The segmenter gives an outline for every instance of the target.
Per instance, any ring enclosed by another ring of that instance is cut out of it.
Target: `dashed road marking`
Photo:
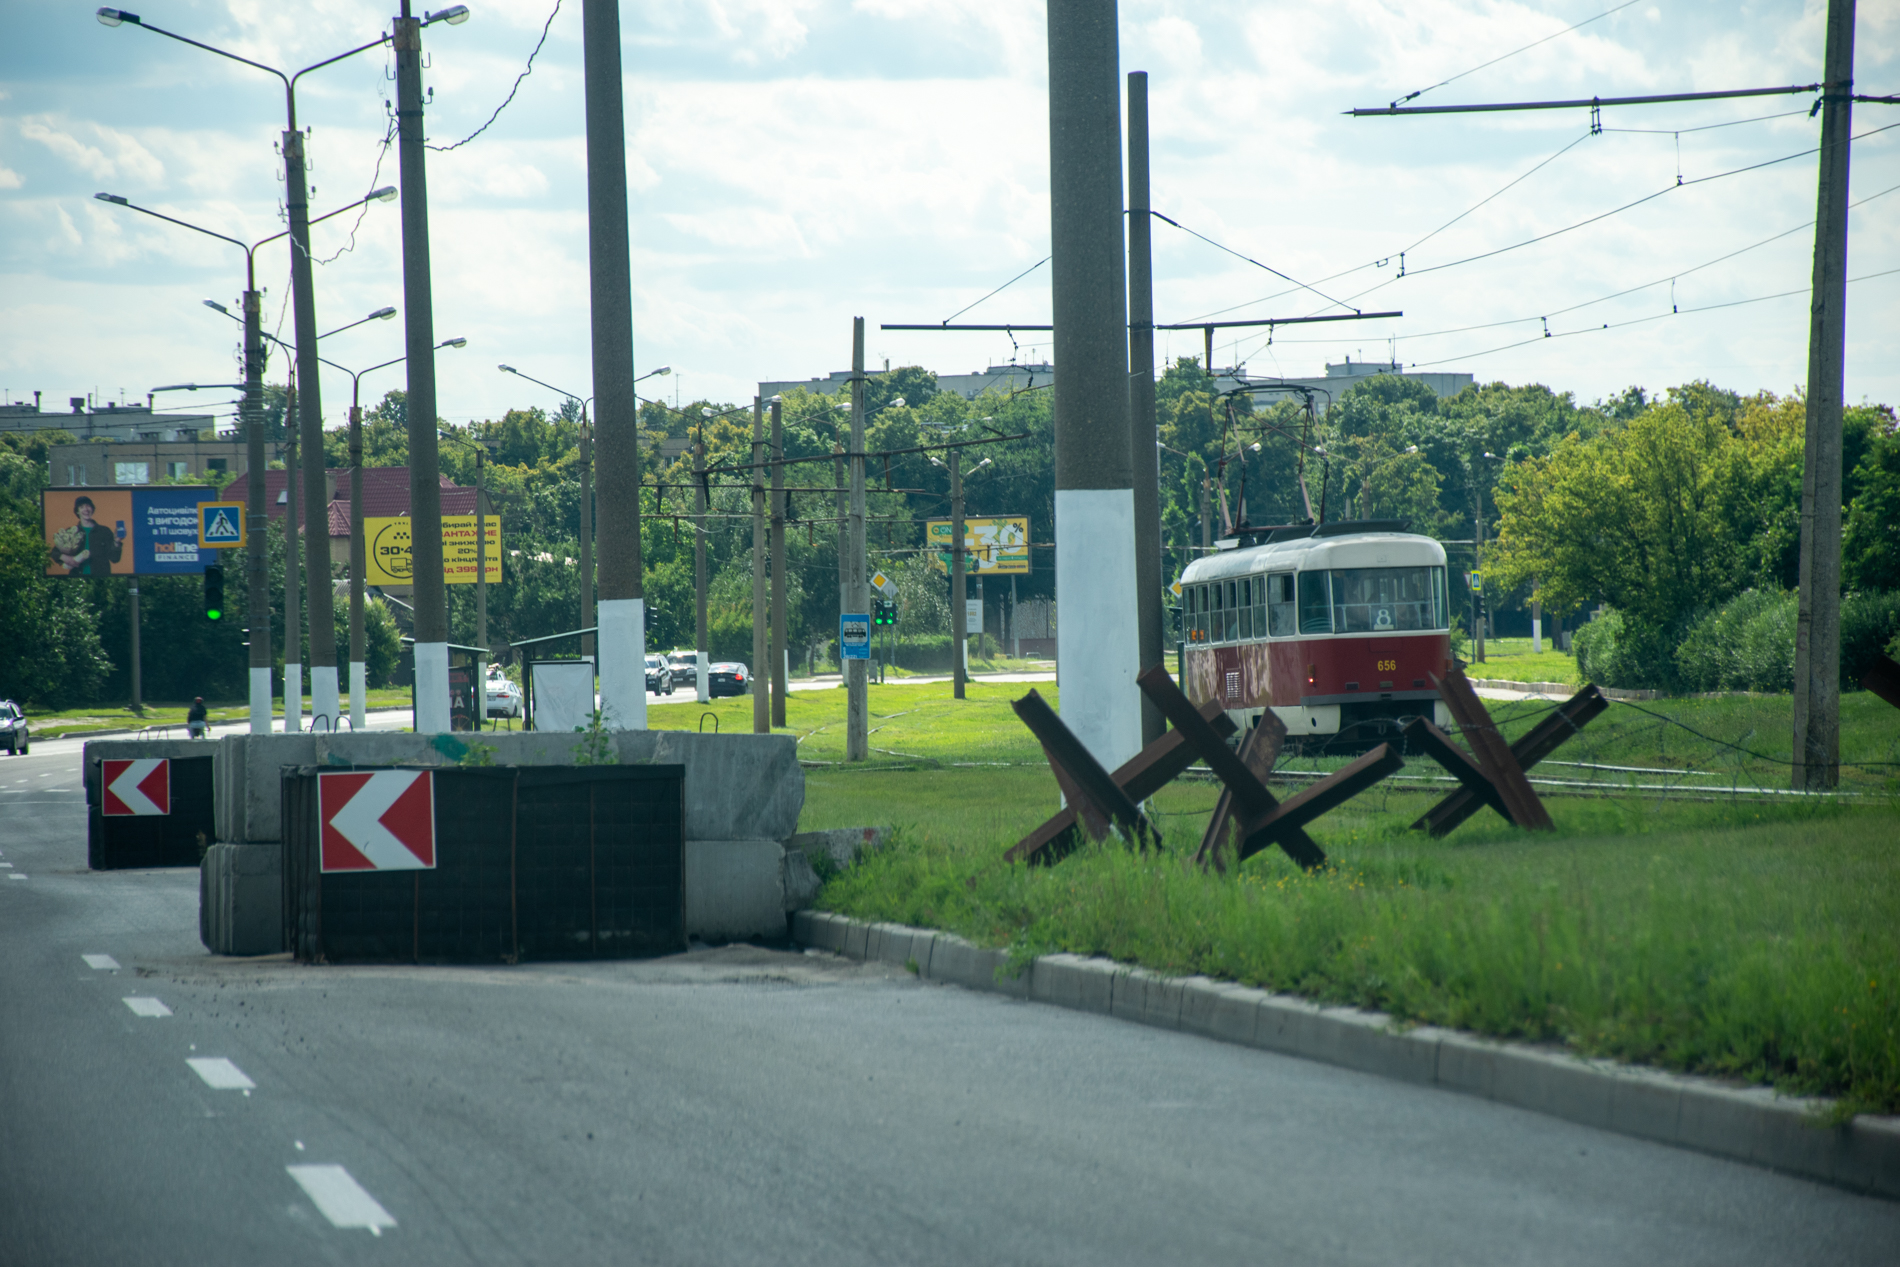
[[[365,1228],[380,1237],[383,1227],[396,1227],[396,1220],[340,1165],[289,1165],[286,1169],[324,1216],[335,1226],[342,1229]]]
[[[96,970],[105,970],[116,971],[120,969],[120,965],[113,956],[106,954],[86,954],[82,956],[88,966]]]
[[[27,875],[14,871],[9,877],[10,880],[24,881],[28,879]]]
[[[187,1063],[210,1088],[217,1089],[234,1089],[247,1091],[255,1087],[255,1083],[227,1058],[217,1057],[188,1058]]]
[[[126,1006],[136,1015],[143,1017],[166,1017],[172,1015],[171,1010],[157,998],[130,996],[122,999]]]

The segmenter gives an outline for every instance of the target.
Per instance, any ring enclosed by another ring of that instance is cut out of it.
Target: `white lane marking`
[[[120,965],[113,956],[106,954],[86,954],[82,956],[88,966],[96,970],[110,970],[115,971],[120,969]]]
[[[134,1014],[143,1017],[166,1017],[172,1015],[171,1010],[157,998],[130,996],[122,1000]]]
[[[396,1220],[340,1165],[290,1165],[285,1168],[323,1215],[337,1228],[366,1228],[379,1237],[383,1227],[396,1227]]]
[[[16,871],[8,877],[13,880],[23,881],[29,879],[26,875]]]
[[[14,864],[10,863],[0,863],[0,868],[12,869]]]
[[[247,1091],[255,1087],[255,1083],[227,1058],[211,1057],[189,1058],[187,1062],[206,1084],[214,1089],[238,1089]]]

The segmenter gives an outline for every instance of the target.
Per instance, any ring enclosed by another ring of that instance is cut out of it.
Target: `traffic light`
[[[204,606],[205,618],[209,621],[216,622],[221,620],[224,614],[224,567],[220,564],[211,564],[206,567],[204,574]]]
[[[876,599],[873,604],[873,624],[879,626],[894,626],[897,622],[898,608],[895,600],[883,599]]]

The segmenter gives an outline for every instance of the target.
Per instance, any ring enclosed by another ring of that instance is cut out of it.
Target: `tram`
[[[1182,687],[1196,705],[1218,699],[1244,732],[1270,707],[1286,727],[1290,740],[1306,751],[1354,752],[1393,738],[1411,718],[1422,716],[1449,727],[1449,716],[1429,677],[1451,667],[1445,549],[1435,539],[1409,532],[1407,520],[1363,520],[1240,531],[1230,547],[1191,562],[1180,577],[1183,622]]]

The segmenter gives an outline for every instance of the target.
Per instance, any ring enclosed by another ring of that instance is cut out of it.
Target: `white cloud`
[[[50,114],[24,118],[18,126],[21,136],[44,146],[54,154],[94,178],[104,180],[123,176],[145,186],[157,184],[164,176],[164,167],[134,136],[95,122],[85,121],[68,130],[63,121]],[[99,144],[88,144],[75,135],[75,131],[87,132]]]
[[[0,163],[0,189],[18,189],[24,184],[22,177],[16,172]]]

